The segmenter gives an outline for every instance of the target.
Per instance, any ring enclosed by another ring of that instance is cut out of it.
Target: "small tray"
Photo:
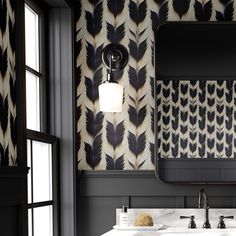
[[[156,224],[152,226],[124,226],[114,225],[113,228],[117,230],[126,230],[141,231],[156,231],[160,230],[163,226],[163,224]]]

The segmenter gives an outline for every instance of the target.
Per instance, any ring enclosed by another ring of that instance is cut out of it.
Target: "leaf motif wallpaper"
[[[76,140],[76,146],[78,161],[78,168],[86,170],[143,170],[154,169],[154,60],[154,32],[158,25],[166,21],[231,21],[235,20],[236,1],[230,0],[91,0],[82,0],[77,2],[76,15],[76,82],[76,119],[77,123]],[[157,101],[161,103],[166,103],[163,108],[164,112],[162,119],[165,126],[157,126],[163,135],[158,141],[162,148],[157,152],[161,153],[164,149],[166,156],[173,155],[177,158],[181,153],[186,156],[191,155],[191,157],[209,155],[213,158],[213,149],[217,148],[217,157],[221,157],[226,154],[228,158],[233,156],[232,124],[232,104],[234,97],[234,92],[227,90],[231,82],[207,84],[207,91],[200,88],[204,86],[204,81],[184,83],[174,81],[161,84],[156,88],[163,98]],[[101,60],[102,49],[108,44],[113,42],[120,43],[129,50],[129,61],[123,72],[118,73],[116,78],[124,87],[124,96],[123,113],[103,113],[99,112],[98,86],[105,78],[106,72]],[[217,91],[217,97],[219,105],[214,114],[207,110],[206,105],[195,107],[197,100],[196,91],[200,93],[210,102],[215,99],[215,91]],[[181,119],[176,115],[170,121],[170,114],[180,114],[178,108],[168,109],[169,102],[181,101],[183,108],[180,115]],[[190,95],[192,106],[190,114],[186,116],[186,99]],[[210,137],[206,136],[206,131],[196,137],[196,129],[209,129]],[[195,117],[196,109],[201,110],[202,121],[196,122]],[[172,133],[170,134],[164,130],[167,125],[172,125]],[[185,135],[179,136],[180,128],[182,134],[189,134],[191,138],[189,142]],[[230,132],[227,138],[222,137],[225,129]],[[207,112],[208,124],[205,124],[204,114]],[[228,111],[229,119],[221,114]],[[217,143],[211,137],[217,134]],[[191,119],[188,128],[184,124]],[[226,98],[227,102],[222,105],[221,101]],[[217,118],[218,126],[213,125]],[[180,145],[174,145],[180,140]],[[223,88],[227,89],[222,95]],[[168,91],[170,86],[172,94]],[[170,100],[165,98],[172,96]],[[226,143],[222,144],[224,138]]]
[[[219,81],[198,81],[157,81],[157,88],[158,92],[157,99],[158,102],[157,111],[159,115],[157,120],[159,129],[158,140],[159,147],[157,152],[159,158],[232,158],[236,156],[236,147],[234,143],[236,143],[236,109],[235,105],[236,97],[236,82],[231,80]]]
[[[14,30],[15,19],[14,6],[14,0],[0,0],[0,166],[9,166],[16,165],[16,112],[16,94],[15,71],[15,46],[14,37],[15,39]]]

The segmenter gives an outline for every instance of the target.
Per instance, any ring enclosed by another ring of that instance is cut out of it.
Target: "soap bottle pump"
[[[127,206],[123,206],[123,207],[120,213],[119,218],[119,226],[128,226],[128,208]]]

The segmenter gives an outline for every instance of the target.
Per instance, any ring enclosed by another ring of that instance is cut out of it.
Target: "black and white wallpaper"
[[[16,112],[16,94],[15,71],[15,54],[14,29],[15,21],[14,4],[14,0],[0,0],[0,166],[9,166],[16,165]]]
[[[235,105],[236,97],[236,81],[231,80],[221,81],[203,81],[157,81],[157,101],[158,157],[163,158],[232,158],[236,156],[236,109]]]
[[[230,0],[82,0],[77,2],[76,37],[76,99],[77,103],[76,114],[77,125],[76,140],[76,146],[79,169],[110,170],[129,170],[154,169],[154,106],[154,67],[153,63],[154,41],[154,32],[159,24],[168,21],[231,21],[235,20],[236,1]],[[234,85],[232,91],[229,88],[231,81],[220,82],[207,82],[205,91],[201,87],[204,82],[174,82],[159,82],[160,91],[158,101],[164,105],[159,107],[165,112],[157,121],[165,123],[161,127],[161,137],[158,141],[159,145],[158,155],[179,157],[181,155],[189,157],[233,157],[235,152],[233,142],[234,113],[233,102],[235,98]],[[102,48],[112,42],[121,43],[129,50],[129,62],[124,71],[117,76],[117,80],[124,86],[124,104],[122,113],[103,113],[99,111],[98,86],[105,78],[105,70],[101,60]],[[176,101],[181,105],[182,109],[176,111],[171,104]],[[202,120],[195,121],[197,112],[202,116]],[[185,110],[192,106],[190,114],[186,117]],[[208,107],[208,103],[213,103],[214,112]],[[202,106],[198,105],[199,99],[204,99]],[[169,126],[173,127],[171,132],[164,130]],[[176,114],[173,119],[167,116],[172,113]],[[200,98],[195,93],[204,93]],[[179,129],[182,129],[182,134],[178,136]],[[191,97],[189,101],[185,101],[187,96]],[[191,136],[190,140],[186,140],[187,135]],[[168,96],[172,96],[166,105]],[[166,96],[160,98],[164,92]],[[199,136],[199,129],[203,131]],[[217,139],[212,138],[217,135]],[[213,149],[218,151],[213,153]]]

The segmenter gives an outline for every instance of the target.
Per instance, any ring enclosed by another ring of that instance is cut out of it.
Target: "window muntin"
[[[29,168],[29,172],[27,176],[27,184],[28,182],[27,186],[28,190],[27,189],[28,195],[28,203],[32,203],[32,176],[31,174],[32,170],[32,166],[31,159],[32,161],[31,148],[31,141],[29,140],[27,140],[27,165],[30,169]]]

